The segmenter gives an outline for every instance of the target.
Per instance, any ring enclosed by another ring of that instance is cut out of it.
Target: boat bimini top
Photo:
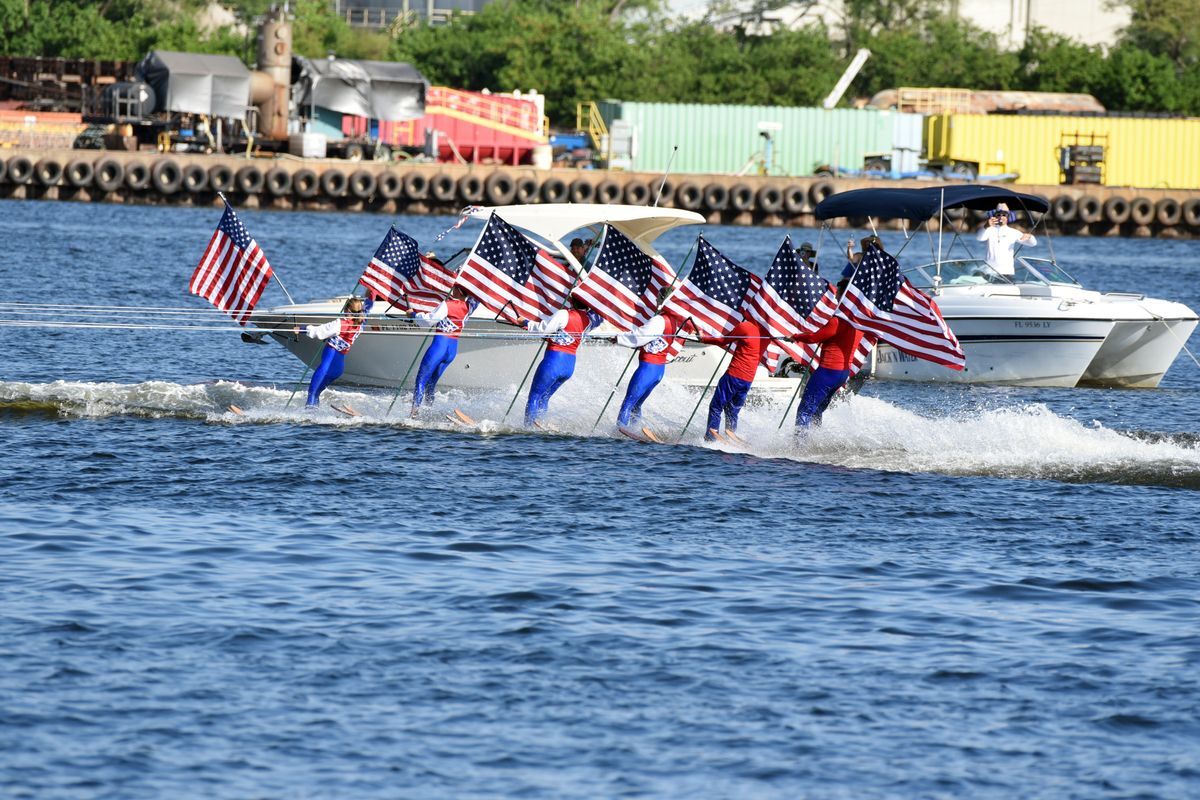
[[[1049,209],[1049,202],[1041,196],[1019,193],[1003,187],[966,184],[951,184],[946,186],[915,189],[905,188],[870,188],[853,190],[833,195],[820,202],[813,211],[820,220],[843,217],[873,217],[885,219],[905,219],[921,222],[938,216],[939,210],[960,207],[978,210],[990,210],[1003,201],[1013,211],[1046,213]]]
[[[702,224],[707,220],[696,212],[678,209],[632,205],[580,204],[567,203],[563,204],[538,204],[471,207],[463,212],[465,216],[485,220],[495,211],[505,222],[533,233],[565,250],[561,240],[574,230],[610,223],[644,250],[650,251],[653,241],[670,229],[683,225]]]

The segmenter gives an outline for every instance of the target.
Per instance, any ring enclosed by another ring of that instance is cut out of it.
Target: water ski
[[[456,408],[452,411],[454,412],[446,414],[448,420],[457,424],[465,426],[472,426],[476,425],[476,421],[468,415]]]
[[[235,415],[244,416],[245,412],[238,406],[230,403],[227,407],[229,411],[235,414]]]
[[[331,403],[330,408],[335,411],[342,414],[353,418],[361,416],[359,412],[347,405],[346,406]]]
[[[656,436],[650,428],[644,426],[639,429],[635,429],[624,426],[618,426],[618,430],[624,435],[637,441],[652,443],[662,443],[663,440]]]
[[[556,429],[548,426],[539,421],[534,420],[533,425],[534,427],[544,432],[555,434],[561,433]]]

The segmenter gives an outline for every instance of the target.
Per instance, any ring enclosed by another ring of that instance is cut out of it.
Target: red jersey
[[[729,376],[748,382],[753,382],[759,363],[762,352],[769,343],[770,335],[758,322],[748,319],[742,319],[725,337],[701,338],[704,343],[718,345],[726,348],[735,347],[733,358],[726,372]]]
[[[797,336],[796,341],[822,344],[819,367],[832,370],[849,370],[855,352],[862,337],[862,332],[847,321],[834,316],[821,328],[814,332]]]
[[[658,364],[665,364],[674,344],[678,338],[680,323],[679,319],[672,314],[663,313],[662,317],[664,322],[664,332],[652,341],[640,348],[639,361],[643,363]]]
[[[347,317],[340,320],[340,325],[338,333],[332,336],[327,340],[327,344],[337,351],[344,354],[348,352],[362,331],[364,321],[362,317]]]
[[[436,327],[439,334],[454,339],[458,338],[473,308],[473,303],[463,299],[448,298],[444,301],[446,306],[446,316],[437,321]]]
[[[549,336],[547,351],[554,351],[575,354],[582,340],[583,333],[601,322],[599,316],[592,312],[575,309],[566,310],[567,319],[563,327]]]

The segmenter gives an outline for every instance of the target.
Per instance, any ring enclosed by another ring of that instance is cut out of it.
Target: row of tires
[[[635,179],[621,183],[608,177],[596,182],[581,178],[568,181],[555,175],[541,181],[531,175],[516,175],[500,171],[484,176],[469,174],[457,178],[441,171],[431,176],[422,170],[373,172],[362,168],[348,174],[334,167],[319,173],[305,167],[292,172],[279,166],[264,170],[252,164],[235,169],[225,163],[205,167],[196,163],[180,164],[171,158],[123,163],[109,157],[96,161],[76,160],[63,164],[50,158],[35,162],[21,155],[0,161],[0,184],[91,187],[107,192],[118,190],[155,191],[161,194],[223,192],[313,199],[317,197],[427,201],[445,205],[486,203],[490,205],[547,202],[651,204],[660,191],[660,205],[705,212],[748,211],[794,216],[810,212],[814,206],[836,191],[833,183],[821,180],[807,185],[733,185],[665,182],[660,188]],[[1051,202],[1050,218],[1060,223],[1158,224],[1168,228],[1182,224],[1200,229],[1200,197],[1189,200],[1085,196],[1060,195]],[[961,219],[973,212],[954,208],[948,216]],[[974,212],[973,216],[981,220],[987,212]]]

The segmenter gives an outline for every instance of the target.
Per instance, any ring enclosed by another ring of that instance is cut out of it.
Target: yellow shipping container
[[[928,159],[934,163],[976,165],[979,175],[1019,174],[1018,183],[1052,185],[1062,182],[1058,150],[1063,144],[1104,145],[1103,184],[1148,188],[1200,188],[1200,119],[1148,119],[1144,118],[944,114],[926,118],[924,144]]]

